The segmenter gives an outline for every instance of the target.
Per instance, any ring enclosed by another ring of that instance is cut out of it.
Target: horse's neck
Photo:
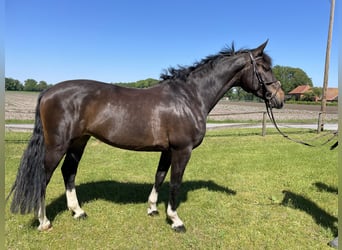
[[[194,75],[192,80],[197,88],[197,93],[199,98],[202,105],[203,112],[207,115],[214,107],[217,103],[229,89],[233,87],[238,81],[240,77],[241,71],[244,67],[247,61],[242,57],[237,57],[231,58],[228,60],[224,58],[220,60],[226,60],[224,63],[224,61],[216,63],[214,67],[205,74],[205,76],[199,77],[198,73]]]

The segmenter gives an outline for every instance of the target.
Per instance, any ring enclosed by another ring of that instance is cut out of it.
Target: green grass
[[[11,119],[7,119],[9,120],[5,120],[5,124],[34,124],[34,120],[27,120]]]
[[[217,120],[213,119],[209,119],[208,118],[207,123],[234,123],[232,124],[237,123],[242,123],[257,124],[261,124],[262,119],[258,120],[251,120],[253,119],[245,120],[241,120],[227,119]]]
[[[187,229],[186,234],[178,234],[172,231],[166,219],[165,212],[168,195],[168,176],[160,194],[159,205],[160,216],[152,218],[146,215],[147,209],[147,198],[151,189],[160,153],[150,153],[126,151],[108,146],[94,139],[90,140],[80,164],[76,180],[79,200],[88,215],[88,219],[79,221],[73,219],[66,207],[63,182],[59,167],[56,171],[47,190],[47,213],[53,224],[53,230],[46,232],[38,232],[36,228],[38,224],[33,215],[14,215],[9,212],[9,204],[6,205],[5,245],[6,249],[330,249],[326,245],[337,232],[337,150],[330,151],[328,146],[313,148],[293,143],[283,138],[273,130],[267,130],[267,137],[261,137],[259,129],[225,129],[209,131],[202,145],[193,151],[192,157],[185,172],[180,198],[181,204],[177,210]],[[15,177],[17,167],[30,134],[8,132],[6,136],[6,193],[8,193]],[[306,139],[314,137],[314,133],[285,129],[292,137]]]

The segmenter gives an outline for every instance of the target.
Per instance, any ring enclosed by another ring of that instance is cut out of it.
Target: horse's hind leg
[[[86,213],[81,208],[78,201],[76,193],[75,184],[75,179],[79,162],[82,156],[85,147],[90,137],[91,136],[84,136],[74,141],[68,149],[66,155],[65,159],[61,168],[64,180],[66,191],[67,205],[69,210],[73,211],[73,218],[82,218],[86,217]]]
[[[46,216],[45,199],[41,202],[41,204],[37,215],[39,222],[38,230],[41,231],[46,231],[52,228],[52,225],[50,221]]]
[[[64,148],[60,147],[47,147],[45,155],[45,161],[44,166],[45,164],[46,182],[46,188],[51,178],[54,172],[63,156],[65,152]],[[44,193],[44,198],[41,202],[38,212],[37,216],[40,224],[39,223],[38,229],[39,231],[43,231],[48,230],[52,228],[52,224],[51,223],[46,216],[45,195]]]
[[[148,209],[148,215],[154,216],[159,214],[157,208],[158,193],[161,186],[166,176],[171,164],[171,152],[169,151],[163,151],[161,155],[157,171],[155,177],[155,183],[149,196],[148,201],[149,206]]]

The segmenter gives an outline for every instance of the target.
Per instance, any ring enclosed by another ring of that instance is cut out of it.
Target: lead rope
[[[285,138],[291,141],[307,146],[312,147],[316,147],[316,145],[311,144],[307,142],[301,141],[303,140],[298,140],[291,138],[279,129],[279,128],[274,117],[272,108],[269,103],[268,100],[265,100],[265,102],[267,113],[271,121],[279,133]],[[334,139],[338,134],[338,130],[333,132],[332,131],[332,135],[331,138],[330,138],[323,143],[318,146],[321,146],[325,145]],[[334,142],[336,143],[331,146],[331,149],[334,149],[338,144],[338,142]],[[323,137],[330,134],[325,134],[318,137],[315,138],[317,139]]]
[[[265,101],[266,107],[267,112],[270,119],[279,133],[285,138],[294,142],[302,144],[306,146],[315,147],[318,145],[314,145],[307,142],[301,141],[303,140],[298,140],[291,138],[279,129],[279,128],[275,120],[272,109],[268,101]],[[327,133],[319,136],[311,140],[316,140],[318,139],[329,135],[332,134],[332,136],[324,142],[318,146],[323,146],[330,142],[336,137],[338,136],[338,130],[337,130],[330,133]],[[333,149],[338,146],[338,141],[331,146],[331,149]]]
[[[308,143],[300,140],[298,140],[291,138],[279,129],[279,128],[275,120],[273,113],[272,108],[269,103],[269,102],[265,100],[266,107],[267,113],[271,121],[274,125],[278,132],[285,138],[294,142],[307,146],[314,147],[314,145]]]

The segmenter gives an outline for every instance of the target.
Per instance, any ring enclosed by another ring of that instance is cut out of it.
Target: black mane
[[[241,49],[237,51],[235,51],[234,44],[233,42],[231,46],[227,46],[221,50],[221,51],[216,54],[207,56],[207,57],[198,62],[194,63],[194,65],[192,66],[180,66],[179,64],[177,68],[173,67],[170,67],[166,70],[160,76],[161,80],[177,79],[185,81],[191,73],[200,67],[204,65],[208,65],[208,67],[212,68],[214,62],[222,58],[236,55],[238,54],[247,53],[251,50],[243,49]],[[271,58],[265,53],[263,54],[263,58],[271,67],[272,63]]]

